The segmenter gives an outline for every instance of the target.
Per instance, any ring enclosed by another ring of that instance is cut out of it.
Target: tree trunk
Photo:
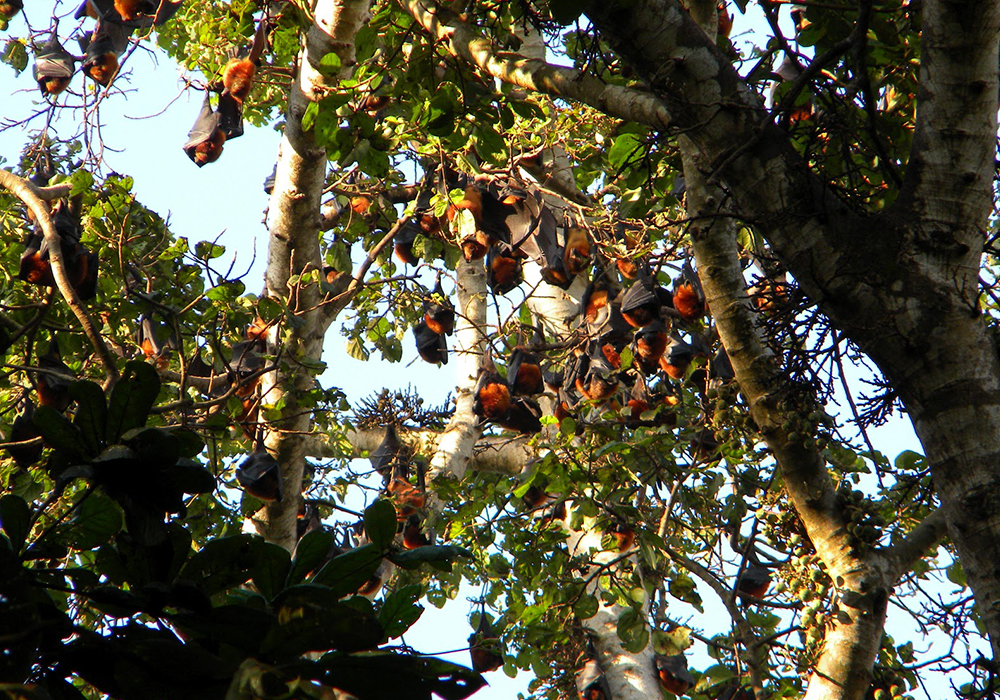
[[[955,4],[929,0],[924,5],[918,125],[903,192],[893,207],[883,214],[866,216],[849,210],[793,150],[786,134],[766,118],[758,98],[674,0],[593,3],[588,12],[604,39],[644,77],[735,199],[741,215],[754,224],[811,299],[876,362],[902,398],[926,452],[954,539],[996,655],[1000,641],[1000,581],[993,562],[1000,561],[1000,523],[994,505],[1000,501],[1000,478],[995,467],[1000,440],[1000,413],[997,402],[1000,374],[996,349],[977,310],[976,273],[990,209],[997,98],[997,53],[1000,25],[997,2]]]
[[[297,397],[311,388],[315,378],[308,368],[320,366],[324,335],[328,322],[319,305],[322,295],[316,283],[290,282],[311,270],[323,270],[319,246],[321,194],[325,184],[327,162],[325,148],[317,145],[311,132],[302,129],[302,119],[309,104],[318,101],[334,82],[314,68],[325,55],[334,51],[341,59],[342,77],[351,74],[355,62],[354,37],[367,16],[369,0],[319,0],[314,8],[315,20],[300,49],[298,78],[293,82],[277,164],[274,189],[270,200],[268,221],[269,237],[266,294],[287,304],[289,313],[297,320],[286,329],[280,345],[279,369],[261,379],[261,416],[266,408],[281,405],[280,418],[266,425],[264,443],[280,464],[284,500],[267,505],[250,518],[248,526],[266,539],[290,550],[295,546],[296,519],[301,503],[301,485],[312,423],[311,411],[300,406]],[[277,328],[270,331],[267,346],[272,353],[278,349]]]

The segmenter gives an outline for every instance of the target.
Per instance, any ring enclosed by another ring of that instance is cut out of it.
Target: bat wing
[[[218,113],[213,110],[211,103],[207,94],[206,94],[200,111],[191,130],[188,135],[188,140],[183,147],[185,150],[195,147],[211,138],[216,129],[220,127],[220,117]]]
[[[242,136],[244,132],[242,114],[242,104],[231,95],[225,92],[220,95],[217,113],[219,117],[218,122],[218,126],[226,133],[226,141]]]

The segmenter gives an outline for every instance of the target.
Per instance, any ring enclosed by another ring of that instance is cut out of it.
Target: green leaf
[[[609,162],[611,166],[614,170],[621,170],[643,148],[643,143],[634,133],[625,133],[618,136],[607,153]]]
[[[575,0],[550,0],[548,7],[553,19],[562,26],[566,26],[575,22],[583,12],[584,4]]]
[[[69,524],[71,526],[64,532],[68,546],[78,550],[92,550],[112,540],[123,527],[123,514],[121,508],[110,498],[98,492],[93,492],[81,502]]]
[[[310,572],[314,571],[321,566],[323,562],[329,558],[334,544],[334,536],[329,530],[317,529],[307,533],[300,539],[295,548],[291,565],[287,574],[286,585],[293,585],[301,583]]]
[[[622,641],[622,646],[627,650],[633,653],[638,653],[645,648],[649,640],[649,632],[641,616],[636,609],[631,607],[624,610],[619,618],[617,626],[617,635]]]
[[[415,700],[429,700],[433,695],[448,700],[465,700],[487,684],[482,675],[462,666],[435,658],[376,652],[362,654],[328,654],[321,659],[318,665],[324,669],[323,683],[360,698],[411,698]]]
[[[145,362],[136,359],[127,363],[120,379],[112,390],[108,404],[108,414],[105,440],[105,444],[113,444],[119,441],[126,432],[144,426],[160,390],[160,380],[154,368]]]
[[[948,580],[957,585],[963,588],[967,587],[966,577],[962,566],[960,562],[956,561],[946,569],[946,573]]]
[[[211,540],[198,552],[190,557],[181,572],[181,577],[198,584],[205,593],[210,595],[242,585],[249,579],[252,568],[257,565],[264,547],[264,541],[260,538],[245,534]]]
[[[396,534],[398,523],[396,509],[390,500],[382,498],[376,501],[364,511],[364,523],[365,531],[370,541],[378,548],[384,551],[390,546]]]
[[[265,543],[259,560],[253,567],[251,571],[251,578],[258,591],[266,598],[272,599],[283,589],[291,567],[291,556],[284,548],[272,543]]]
[[[414,569],[425,563],[445,571],[450,570],[450,563],[459,557],[473,558],[472,552],[464,548],[452,545],[431,545],[414,548],[416,549],[390,553],[387,557],[391,562],[404,569]]]
[[[0,61],[13,67],[16,73],[21,73],[28,66],[29,57],[25,46],[23,42],[14,38],[8,38],[4,46],[3,52],[0,55]]]
[[[342,63],[340,56],[334,52],[330,52],[323,56],[315,67],[319,73],[327,77],[337,77],[341,71]]]
[[[69,388],[69,396],[77,402],[77,408],[73,423],[79,428],[90,454],[98,454],[104,445],[105,429],[108,414],[106,398],[100,386],[93,382],[87,381],[78,381],[72,383]]]
[[[284,659],[291,660],[312,651],[340,650],[349,652],[375,648],[384,637],[382,627],[371,612],[340,602],[337,593],[323,586],[311,585],[299,585],[285,589],[272,602],[279,624],[272,629],[261,645],[261,653],[280,661]]]
[[[312,583],[329,587],[340,597],[356,593],[361,586],[370,580],[382,563],[382,557],[381,550],[371,544],[366,544],[331,559],[312,579]]]
[[[164,475],[177,490],[183,493],[190,494],[210,493],[215,490],[216,484],[215,476],[207,469],[200,464],[189,460],[179,460],[177,463],[167,468]]]
[[[11,542],[15,553],[20,552],[26,540],[30,527],[30,510],[27,503],[19,496],[9,494],[0,497],[0,526]]]
[[[599,609],[599,602],[595,595],[583,594],[577,601],[573,607],[574,612],[578,618],[582,620],[589,619],[596,615]]]
[[[383,642],[400,636],[416,622],[422,614],[424,608],[417,603],[423,593],[419,585],[409,585],[391,593],[384,600],[378,615],[379,621],[383,628],[385,635]]]
[[[71,461],[83,461],[88,454],[87,445],[79,428],[71,423],[63,414],[48,406],[42,405],[35,410],[33,420],[35,425],[39,430],[45,442],[58,452],[62,452],[64,459]]]

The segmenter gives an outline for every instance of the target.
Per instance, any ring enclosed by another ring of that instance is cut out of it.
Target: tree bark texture
[[[268,423],[263,442],[280,464],[284,500],[267,505],[249,519],[253,531],[290,550],[295,544],[295,523],[301,500],[300,490],[312,419],[309,409],[299,405],[298,396],[312,388],[315,368],[320,365],[326,320],[320,305],[323,296],[317,284],[303,282],[302,275],[323,269],[319,246],[321,194],[325,184],[327,162],[325,148],[317,145],[311,132],[303,130],[302,119],[309,104],[319,100],[336,84],[315,69],[324,56],[334,51],[341,59],[341,78],[350,75],[355,63],[354,37],[366,19],[370,0],[318,0],[314,8],[315,19],[300,48],[298,74],[291,88],[283,137],[279,148],[274,187],[269,206],[268,226],[269,236],[266,295],[284,301],[294,322],[287,324],[281,343],[281,367],[261,379],[261,408],[280,406],[280,419]],[[272,329],[267,343],[270,350],[277,348],[277,329]]]
[[[677,127],[690,137],[712,173],[731,193],[740,214],[757,228],[806,293],[834,323],[869,354],[899,393],[924,447],[954,540],[997,655],[1000,630],[1000,493],[1000,367],[997,350],[978,311],[977,272],[990,210],[997,99],[997,51],[1000,27],[997,2],[925,2],[917,131],[901,196],[886,212],[857,212],[840,200],[794,151],[785,133],[768,118],[761,102],[675,0],[594,3],[587,12],[605,40],[648,81],[652,91],[664,101]]]

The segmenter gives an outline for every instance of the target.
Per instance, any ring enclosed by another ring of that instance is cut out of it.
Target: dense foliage
[[[627,653],[698,654],[670,692],[711,699],[752,686],[770,698],[801,695],[842,601],[808,537],[734,377],[694,271],[678,135],[493,80],[426,33],[404,4],[378,1],[357,37],[354,72],[300,117],[330,163],[320,235],[325,267],[295,274],[286,300],[259,295],[222,262],[222,246],[177,237],[136,196],[129,178],[103,168],[96,126],[78,106],[123,96],[78,74],[68,91],[40,102],[52,118],[80,124],[77,138],[54,143],[42,129],[31,133],[14,171],[40,187],[65,184],[61,201],[79,244],[100,256],[96,293],[84,303],[113,359],[110,369],[59,291],[18,278],[35,225],[11,187],[0,193],[4,358],[0,416],[10,458],[0,465],[5,494],[0,501],[0,628],[5,629],[0,677],[14,697],[324,697],[331,686],[360,697],[465,697],[483,684],[480,673],[385,646],[419,618],[421,599],[440,605],[466,580],[483,586],[470,645],[489,644],[506,671],[531,670],[539,697],[574,697],[577,671],[593,654],[588,623],[601,606],[618,605],[617,635]],[[302,488],[301,537],[293,553],[240,529],[272,497],[245,455],[267,456],[263,440],[288,406],[271,404],[258,381],[272,369],[316,378],[323,364],[282,350],[299,321],[294,289],[317,283],[332,306],[369,251],[378,250],[369,274],[338,321],[354,357],[398,363],[429,308],[441,303],[474,239],[485,230],[493,287],[486,329],[498,385],[515,385],[514,348],[539,354],[546,392],[528,391],[513,404],[541,421],[485,412],[485,442],[527,444],[530,462],[471,469],[460,482],[441,475],[422,491],[434,444],[412,453],[413,437],[439,431],[449,414],[392,391],[352,411],[336,387],[310,382],[294,399],[326,439]],[[896,200],[912,139],[920,20],[907,2],[850,9],[811,3],[790,19],[778,4],[760,3],[772,33],[742,37],[719,24],[718,46],[771,104],[795,148],[848,206],[882,209]],[[875,450],[864,430],[885,420],[897,404],[891,385],[871,368],[862,395],[844,367],[865,361],[788,277],[750,220],[734,227],[759,324],[786,373],[776,392],[790,439],[824,458],[855,553],[893,545],[938,505],[921,455]],[[282,119],[302,36],[313,21],[309,4],[187,1],[166,24],[132,34],[139,46],[156,45],[192,73],[192,91],[221,80],[231,50],[248,49],[261,26],[267,43],[241,117],[258,126]],[[932,674],[967,666],[960,692],[974,695],[988,675],[972,666],[979,637],[961,569],[946,545],[917,562],[893,596],[889,613],[954,641],[946,652],[929,656],[910,640],[883,636],[869,694],[879,700],[917,695]],[[484,34],[497,51],[528,51],[539,32],[554,57],[609,85],[643,90],[643,84],[570,5],[553,3],[462,2],[435,11],[458,27]],[[668,348],[647,354],[658,340],[609,318],[645,283]],[[358,435],[395,421],[404,442],[372,462],[387,478],[350,468]],[[30,7],[31,34],[8,34],[3,61],[23,72],[51,27]],[[557,319],[545,310],[558,285],[581,311]],[[573,230],[583,230],[585,263],[574,271],[563,251]],[[496,285],[501,254],[521,268],[527,281]],[[65,385],[68,408],[42,399],[44,383]],[[544,178],[554,153],[572,166],[571,178]],[[51,30],[81,32],[57,2]],[[415,258],[408,265],[384,243],[390,232]],[[549,219],[557,255],[537,242]],[[342,517],[357,502],[371,503],[355,523]],[[356,595],[375,576],[389,584],[379,592]],[[435,297],[428,287],[434,270],[448,281]],[[336,76],[341,61],[329,53],[320,67]],[[739,28],[746,7],[722,6]],[[221,159],[241,147],[229,137]]]

